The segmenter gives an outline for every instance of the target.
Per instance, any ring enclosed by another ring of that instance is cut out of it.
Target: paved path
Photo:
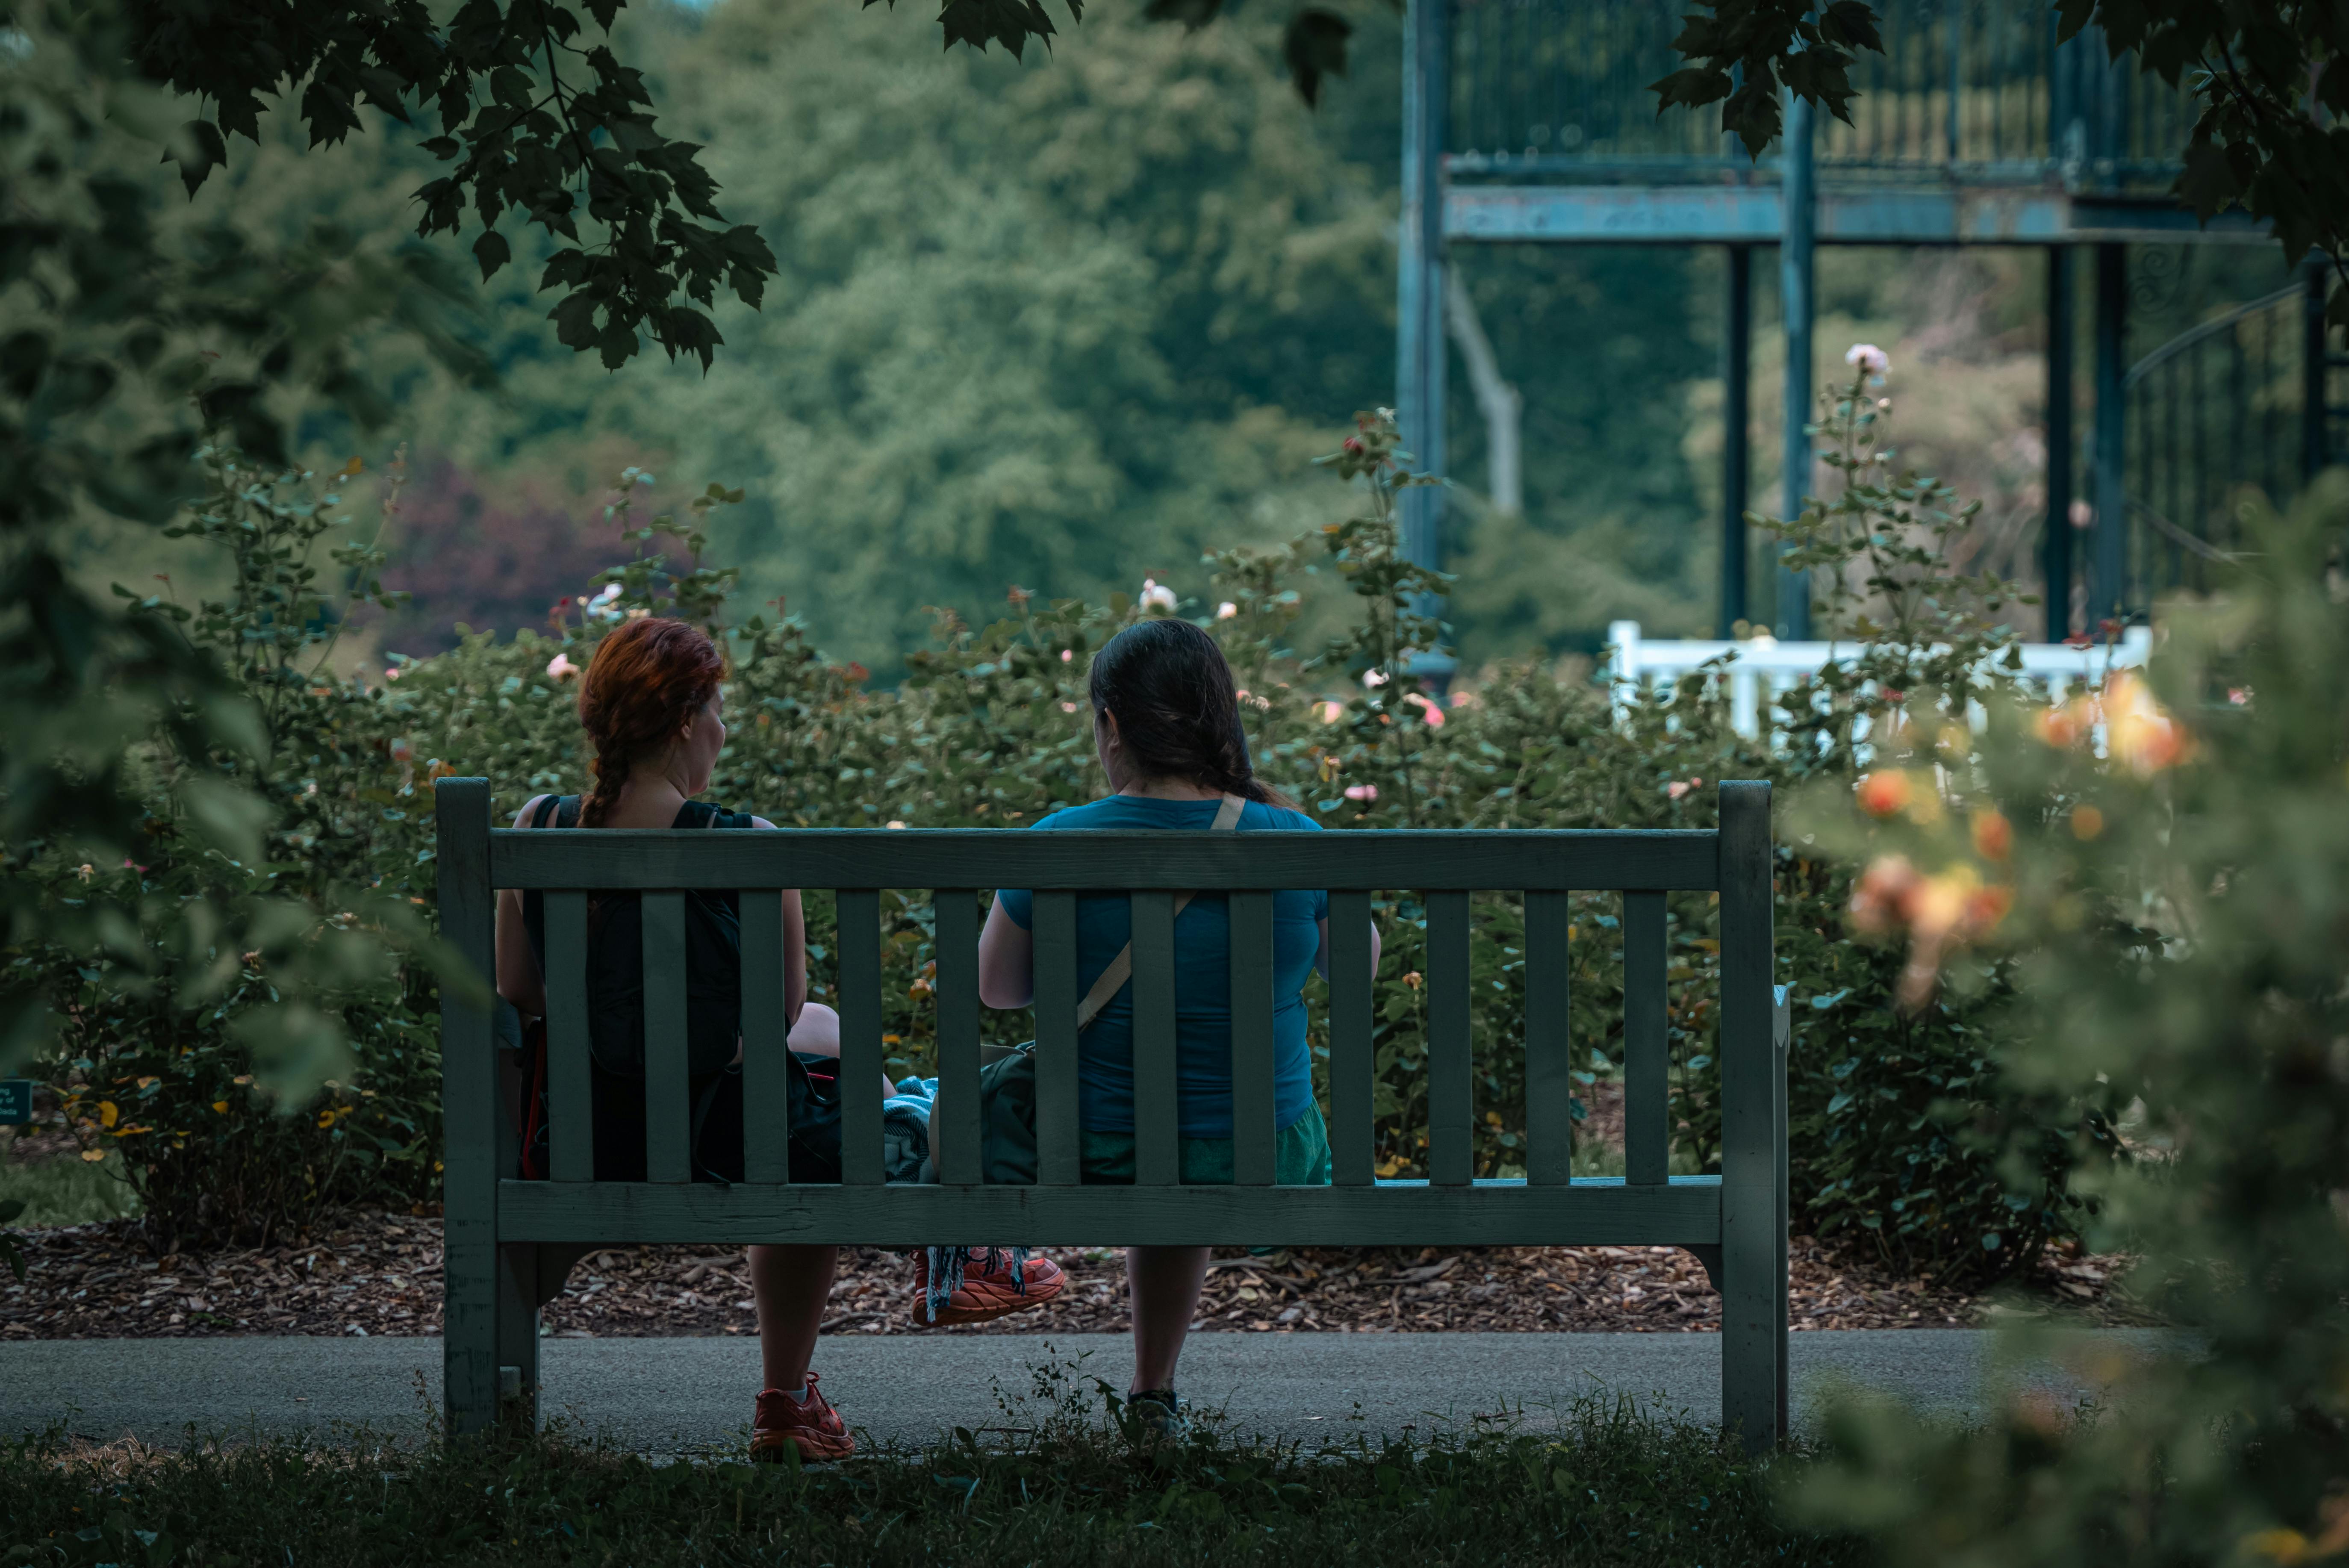
[[[1196,1406],[1222,1408],[1236,1428],[1288,1437],[1394,1433],[1511,1409],[1537,1427],[1553,1424],[1578,1396],[1626,1394],[1654,1408],[1718,1418],[1718,1337],[1713,1335],[1557,1334],[1252,1335],[1207,1333],[1194,1336],[1184,1357],[1184,1394]],[[234,1337],[208,1339],[13,1342],[0,1346],[0,1436],[61,1423],[89,1438],[176,1441],[191,1422],[204,1432],[328,1430],[348,1425],[413,1437],[440,1399],[440,1341],[422,1338]],[[1038,1366],[1075,1366],[1087,1391],[1096,1373],[1121,1384],[1129,1366],[1123,1336],[844,1336],[824,1341],[817,1367],[851,1421],[884,1439],[920,1440],[947,1427],[1022,1425],[1033,1417],[1002,1411],[996,1397],[1027,1394]],[[742,1337],[550,1339],[543,1344],[546,1408],[643,1452],[712,1452],[740,1443],[759,1374],[755,1343]],[[1990,1336],[1972,1330],[1812,1331],[1791,1338],[1796,1421],[1806,1419],[1826,1383],[1837,1378],[1895,1391],[1920,1406],[1960,1418],[1978,1407]],[[2144,1356],[2172,1343],[2155,1331],[2118,1331],[2081,1340]],[[2050,1365],[2025,1375],[2061,1389],[2071,1379]]]

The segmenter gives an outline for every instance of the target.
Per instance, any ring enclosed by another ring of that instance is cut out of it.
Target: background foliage
[[[371,966],[331,945],[337,929],[431,899],[431,779],[453,772],[491,777],[502,817],[537,791],[585,787],[574,683],[605,630],[632,613],[682,614],[730,640],[730,739],[711,793],[788,825],[1020,827],[1098,792],[1082,689],[1091,653],[1143,610],[1123,593],[1101,603],[1012,593],[999,619],[977,628],[945,614],[898,690],[817,655],[799,620],[760,614],[725,626],[736,570],[703,563],[710,532],[740,495],[713,485],[678,512],[647,516],[654,476],[631,469],[608,494],[608,521],[631,555],[512,640],[474,633],[450,652],[337,678],[332,641],[351,601],[375,602],[378,552],[353,542],[333,483],[250,476],[217,453],[218,492],[190,529],[231,559],[234,592],[190,614],[198,643],[234,657],[276,740],[253,784],[276,807],[262,874],[326,914],[326,931],[295,944],[303,964],[344,965],[310,986],[346,1022],[352,1055],[322,1099],[287,1119],[248,1093],[238,1018],[294,956],[178,946],[160,923],[96,969],[63,944],[19,943],[16,960],[55,985],[81,987],[50,1068],[89,1148],[119,1147],[160,1240],[291,1224],[319,1202],[429,1200],[438,1095],[430,976],[418,965]],[[1447,706],[1416,690],[1407,665],[1442,630],[1411,608],[1443,582],[1401,558],[1390,503],[1401,474],[1389,423],[1368,415],[1333,461],[1355,511],[1274,551],[1233,548],[1205,562],[1216,599],[1189,607],[1223,641],[1246,693],[1260,771],[1333,829],[1710,826],[1713,780],[1852,777],[1855,719],[1873,699],[1853,686],[1818,697],[1841,718],[1816,743],[1772,753],[1729,729],[1725,695],[1702,681],[1617,712],[1604,691],[1531,665],[1501,666]],[[1974,1277],[2007,1272],[2074,1223],[2065,1160],[2002,1163],[2012,1145],[2064,1149],[2085,1108],[2060,1087],[2019,1096],[2000,1081],[2007,971],[1918,1012],[1893,1007],[1900,955],[1846,941],[1849,876],[1795,842],[1782,848],[1780,963],[1798,1002],[1794,1103],[1802,1228],[1853,1240],[1907,1267]],[[1476,901],[1474,947],[1479,1171],[1523,1171],[1523,936],[1519,901],[1498,893]],[[1425,1121],[1421,906],[1401,891],[1379,904],[1387,945],[1377,985],[1378,1161],[1387,1175],[1419,1172]],[[1715,1169],[1719,1128],[1712,1053],[1719,958],[1709,898],[1685,894],[1671,908],[1671,1022],[1679,1170]],[[140,863],[102,872],[61,851],[39,863],[55,898],[106,877],[143,908],[174,909],[199,885],[222,900],[245,885],[184,843],[161,777]],[[1619,1068],[1621,962],[1616,895],[1581,894],[1570,947],[1578,1074],[1588,1088]],[[898,1071],[926,1068],[934,1038],[932,913],[918,888],[885,903],[886,1027]],[[810,898],[815,995],[831,987],[831,900]],[[1033,1034],[1026,1013],[988,1014],[988,1028],[1008,1041]],[[191,1180],[202,1161],[251,1179]],[[322,583],[355,584],[331,603]]]

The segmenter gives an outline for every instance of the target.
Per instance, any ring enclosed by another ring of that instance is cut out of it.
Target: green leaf
[[[1155,22],[1180,22],[1188,32],[1195,32],[1215,19],[1220,13],[1223,0],[1148,0],[1143,12],[1146,19]]]
[[[471,249],[480,266],[482,281],[486,282],[511,261],[511,249],[508,241],[494,229],[482,232]]]
[[[1353,29],[1350,24],[1332,12],[1310,7],[1293,17],[1284,33],[1283,56],[1297,90],[1308,105],[1316,108],[1324,74],[1345,77],[1348,67],[1348,43]]]
[[[231,1024],[232,1035],[253,1054],[256,1084],[277,1099],[281,1113],[297,1111],[328,1079],[349,1076],[355,1060],[342,1023],[306,1002],[271,1004],[244,1012]]]
[[[224,166],[227,158],[224,140],[219,129],[208,121],[197,119],[182,123],[168,146],[161,161],[177,163],[189,197],[192,198],[214,169]]]
[[[181,782],[179,798],[197,832],[230,859],[250,866],[264,859],[263,834],[274,815],[267,802],[239,784],[221,776],[195,775]]]

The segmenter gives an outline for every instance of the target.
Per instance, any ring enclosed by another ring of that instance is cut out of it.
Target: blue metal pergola
[[[1849,126],[1790,102],[1783,136],[1756,157],[1715,129],[1713,112],[1658,111],[1650,85],[1681,65],[1671,46],[1682,23],[1676,0],[1410,0],[1405,51],[1397,407],[1406,444],[1430,472],[1444,472],[1444,273],[1448,246],[1490,242],[1721,244],[1727,252],[1724,488],[1719,617],[1723,634],[1749,614],[1746,424],[1754,248],[1775,245],[1785,341],[1781,515],[1799,512],[1813,460],[1804,425],[1812,409],[1813,259],[1819,244],[2032,246],[2047,253],[2049,463],[2043,556],[2050,641],[2067,635],[2075,573],[2085,576],[2090,621],[2142,608],[2155,551],[2131,542],[2133,499],[2127,492],[2127,246],[2133,242],[2272,243],[2264,229],[2231,213],[2203,226],[2168,193],[2196,112],[2188,98],[2108,53],[2093,32],[2059,44],[2054,10],[2043,0],[1875,0],[1887,52],[1860,58]],[[2075,494],[2073,253],[2089,250],[2095,318],[2088,491],[2096,521],[2084,551],[2068,519]],[[2321,466],[2327,449],[2323,274],[2311,267],[2301,418],[2307,429],[2298,469]],[[1440,561],[1444,535],[1444,492],[1434,486],[1406,492],[1405,539],[1416,560]],[[1783,637],[1807,636],[1810,606],[1782,573],[1775,630]]]

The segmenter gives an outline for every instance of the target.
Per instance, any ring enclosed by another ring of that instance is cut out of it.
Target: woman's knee
[[[825,1005],[808,1001],[789,1031],[787,1044],[792,1050],[807,1054],[837,1057],[840,1051],[840,1020],[836,1011]]]

